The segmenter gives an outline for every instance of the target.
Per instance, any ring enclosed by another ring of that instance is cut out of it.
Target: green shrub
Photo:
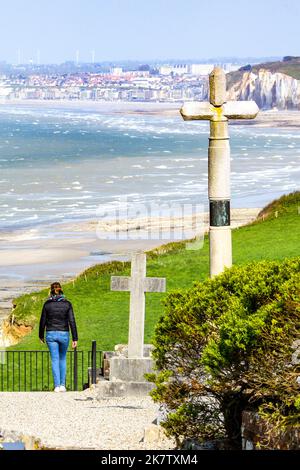
[[[272,419],[273,407],[279,408],[282,417],[299,418],[299,386],[296,379],[300,373],[299,364],[291,362],[296,342],[300,337],[300,258],[280,262],[259,262],[226,270],[223,274],[202,283],[197,282],[189,290],[180,290],[170,293],[165,303],[165,314],[157,324],[154,342],[158,373],[148,378],[157,384],[152,394],[153,398],[167,407],[168,416],[163,425],[168,433],[180,441],[184,438],[196,438],[200,440],[223,438],[227,440],[229,448],[241,448],[241,416],[243,410],[259,410]]]

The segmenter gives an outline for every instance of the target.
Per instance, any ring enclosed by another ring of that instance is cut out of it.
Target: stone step
[[[143,397],[148,396],[151,391],[155,386],[153,383],[143,382],[136,382],[114,381],[101,381],[96,384],[95,388],[97,392],[96,397],[97,400],[101,400],[105,398],[122,397]]]

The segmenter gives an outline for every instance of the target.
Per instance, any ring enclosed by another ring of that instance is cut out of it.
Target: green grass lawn
[[[130,263],[113,262],[103,265],[97,265],[87,270],[74,281],[64,285],[64,292],[73,305],[78,327],[79,337],[78,350],[90,350],[92,340],[97,340],[97,349],[106,350],[112,350],[115,344],[127,343],[129,308],[129,292],[110,292],[110,278],[112,274],[123,275],[130,275]],[[298,210],[300,203],[300,192],[287,197],[283,198],[268,208],[265,219],[233,231],[233,263],[238,264],[244,264],[253,261],[282,259],[298,256],[300,251],[300,218]],[[190,286],[194,280],[204,280],[209,274],[208,238],[205,237],[203,249],[195,251],[186,250],[183,242],[169,245],[169,250],[158,249],[158,253],[152,252],[148,255],[147,276],[167,277],[167,291]],[[12,347],[13,350],[43,349],[47,347],[40,344],[38,338],[38,324],[41,310],[43,303],[47,297],[48,292],[44,290],[37,293],[19,297],[15,302],[17,306],[14,312],[15,322],[29,324],[34,327],[31,333],[26,336],[18,345]],[[156,322],[163,312],[163,300],[166,294],[146,294],[146,308],[145,341],[149,344],[153,335]]]

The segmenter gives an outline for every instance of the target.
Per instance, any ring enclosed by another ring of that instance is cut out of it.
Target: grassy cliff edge
[[[130,263],[113,261],[89,268],[72,281],[63,285],[66,296],[73,304],[79,332],[79,349],[88,350],[92,340],[97,340],[98,349],[112,349],[115,344],[127,342],[129,307],[129,292],[110,292],[110,275],[130,275]],[[300,205],[300,192],[298,191],[274,201],[263,209],[255,223],[233,230],[233,263],[238,264],[245,264],[251,261],[285,259],[299,255],[300,223],[299,211]],[[201,250],[186,250],[186,241],[169,243],[147,253],[147,276],[167,277],[167,291],[191,286],[194,280],[203,280],[209,276],[209,254],[208,237],[206,236]],[[38,292],[21,296],[14,300],[15,307],[5,324],[5,334],[18,342],[12,349],[22,350],[45,348],[39,343],[37,329],[42,306],[49,292],[45,289]],[[151,342],[155,326],[163,311],[163,301],[166,294],[152,293],[146,295],[146,309],[145,342]]]

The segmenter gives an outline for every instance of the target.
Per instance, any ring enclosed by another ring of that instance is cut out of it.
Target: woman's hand
[[[72,348],[76,348],[78,343],[77,341],[72,341]]]

